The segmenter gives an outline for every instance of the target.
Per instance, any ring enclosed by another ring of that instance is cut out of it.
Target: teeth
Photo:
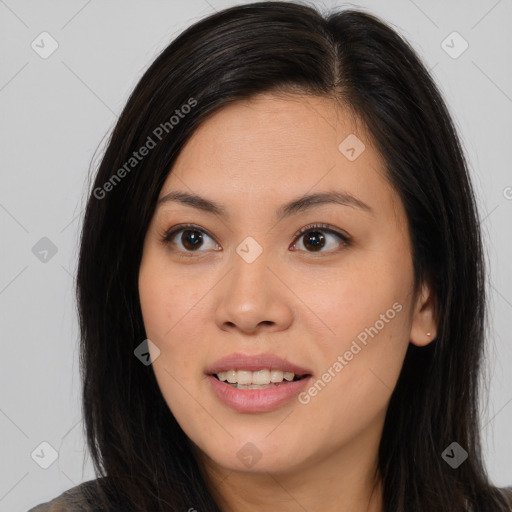
[[[257,371],[239,370],[230,370],[218,373],[217,376],[221,381],[226,381],[231,384],[237,384],[245,386],[250,385],[268,385],[272,383],[280,383],[284,380],[289,381],[293,381],[295,376],[294,372],[285,372],[278,370],[261,369]]]

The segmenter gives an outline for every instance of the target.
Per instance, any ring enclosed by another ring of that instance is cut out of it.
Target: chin
[[[247,473],[261,474],[270,473],[274,474],[285,473],[298,469],[306,463],[308,454],[304,452],[303,443],[296,443],[286,446],[286,436],[279,438],[275,437],[272,441],[264,438],[269,434],[268,428],[261,436],[255,436],[253,429],[251,435],[235,437],[224,443],[217,443],[213,446],[206,446],[200,450],[215,464],[228,471],[233,471]]]

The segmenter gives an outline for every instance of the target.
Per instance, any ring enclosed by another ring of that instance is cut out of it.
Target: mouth
[[[312,376],[310,373],[297,374],[291,372],[280,370],[272,370],[264,368],[256,371],[246,370],[229,370],[211,374],[217,380],[233,388],[241,390],[257,390],[268,389],[286,385],[292,382],[296,382]]]
[[[290,362],[286,359],[270,353],[256,354],[233,353],[222,358],[205,370],[206,377],[214,396],[225,406],[242,413],[260,413],[274,410],[290,402],[295,397],[311,382],[313,372],[306,368]]]

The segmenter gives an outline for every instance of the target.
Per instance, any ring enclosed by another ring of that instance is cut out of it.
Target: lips
[[[297,397],[311,381],[311,377],[306,377],[297,381],[282,383],[272,387],[261,389],[236,389],[209,374],[206,378],[212,392],[223,405],[239,413],[264,413],[272,411],[290,404],[293,399]]]
[[[224,371],[235,370],[242,370],[257,371],[262,369],[277,370],[281,370],[284,372],[292,372],[299,377],[312,375],[312,371],[273,354],[260,354],[250,355],[238,353],[234,353],[220,359],[206,369],[205,372],[208,375],[214,375]]]
[[[306,387],[312,378],[312,370],[291,362],[281,357],[269,353],[249,355],[249,354],[234,353],[220,359],[205,370],[210,388],[221,403],[230,408],[240,413],[260,413],[269,412],[287,404]],[[247,387],[240,389],[218,379],[216,375],[221,372],[245,370],[256,372],[263,369],[270,370],[278,370],[295,374],[300,379],[289,382],[285,381],[256,389],[251,389]]]

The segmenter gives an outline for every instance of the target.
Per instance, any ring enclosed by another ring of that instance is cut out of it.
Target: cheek
[[[322,330],[328,340],[327,346],[342,348],[344,344],[369,329],[377,323],[377,330],[383,334],[382,338],[390,338],[392,333],[404,332],[407,328],[408,312],[412,285],[412,270],[407,261],[402,260],[400,265],[386,253],[382,254],[390,259],[379,259],[375,252],[360,258],[355,257],[338,269],[334,268],[327,274],[315,278],[296,280],[297,295],[304,298],[305,311],[302,318],[310,324],[310,329]]]
[[[171,267],[160,257],[149,255],[147,259],[143,259],[139,274],[139,296],[142,313],[147,336],[158,344],[160,348],[164,350],[174,344],[178,348],[183,346],[178,337],[184,326],[195,328],[198,324],[196,318],[201,315],[202,304],[201,297],[205,294],[202,285],[202,281],[192,276],[187,276],[186,272],[171,272]],[[187,346],[189,350],[193,348],[193,343],[197,338],[188,334]]]
[[[200,336],[193,331],[201,324],[194,320],[195,315],[201,314],[198,293],[183,293],[188,289],[195,289],[186,286],[182,279],[177,281],[176,274],[172,276],[166,275],[165,267],[159,266],[157,261],[147,259],[142,262],[139,277],[139,296],[145,329],[147,337],[159,347],[160,355],[151,364],[162,395],[172,413],[179,423],[187,422],[188,418],[201,415],[201,406],[191,397],[196,393],[193,384],[197,379],[198,363],[202,356],[198,342]]]
[[[324,279],[321,286],[305,286],[301,293],[308,298],[307,305],[316,315],[307,314],[303,316],[310,325],[309,331],[318,330],[319,318],[323,325],[322,332],[326,334],[315,339],[315,343],[322,365],[321,381],[330,381],[321,392],[326,400],[336,404],[340,414],[348,414],[363,407],[376,409],[383,406],[396,384],[408,345],[410,326],[411,291],[413,282],[412,262],[397,252],[387,247],[380,250],[367,251],[359,257],[355,257],[338,271],[333,271],[328,279]]]
[[[159,347],[160,354],[153,364],[154,372],[165,399],[173,409],[185,406],[190,397],[185,390],[193,392],[193,383],[202,377],[203,362],[208,355],[205,349],[208,342],[201,331],[204,321],[206,302],[201,300],[210,285],[203,280],[188,274],[186,271],[177,272],[171,268],[166,259],[150,252],[142,260],[139,276],[139,295],[144,324],[147,337]]]
[[[378,416],[383,416],[401,370],[408,344],[407,328],[408,318],[406,305],[396,300],[390,290],[389,295],[380,296],[368,293],[361,302],[354,304],[341,298],[334,309],[338,314],[330,316],[330,325],[336,334],[317,342],[317,360],[321,363],[318,368],[319,373],[306,391],[307,395],[303,395],[304,412],[327,432],[332,433],[333,437],[340,436],[338,442],[345,442],[374,422]]]

